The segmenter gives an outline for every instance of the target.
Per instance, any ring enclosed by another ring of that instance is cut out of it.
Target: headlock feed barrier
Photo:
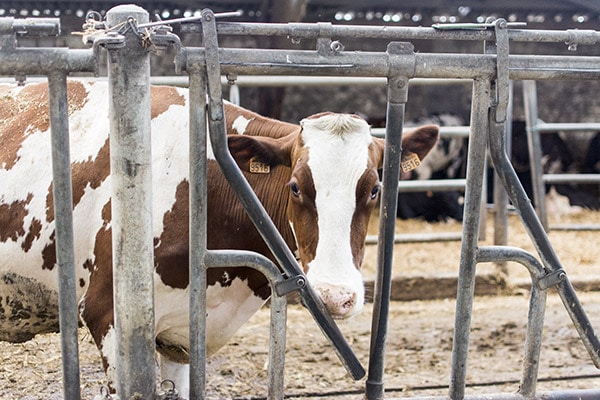
[[[184,47],[167,26],[168,22],[150,23],[146,11],[131,5],[112,8],[105,22],[93,21],[98,33],[90,36],[91,50],[52,48],[17,48],[16,35],[32,34],[49,35],[58,33],[59,25],[57,19],[25,20],[0,18],[0,75],[46,75],[49,82],[58,266],[60,270],[60,305],[65,399],[80,399],[73,249],[67,113],[66,76],[73,72],[95,72],[100,49],[108,51],[108,79],[111,90],[111,160],[113,181],[113,235],[116,318],[119,341],[116,385],[120,398],[173,398],[173,392],[159,393],[155,390],[152,282],[152,237],[150,228],[149,201],[149,48],[176,47],[176,67],[189,75],[190,96],[196,107],[190,107],[190,220],[190,261],[191,349],[191,399],[205,398],[205,367],[204,335],[206,268],[225,265],[251,265],[267,275],[273,287],[269,398],[283,399],[283,365],[285,345],[286,293],[297,289],[353,379],[361,379],[366,372],[307,281],[297,263],[236,166],[227,150],[220,78],[223,73],[231,79],[244,74],[348,76],[386,77],[387,81],[387,123],[378,256],[370,355],[365,391],[366,399],[384,398],[383,373],[393,251],[400,143],[410,78],[464,78],[473,80],[473,89],[464,216],[450,382],[447,399],[600,399],[600,389],[556,392],[543,395],[535,392],[547,289],[555,286],[594,364],[600,367],[600,343],[548,238],[505,153],[503,131],[507,113],[509,80],[600,79],[600,57],[571,56],[509,55],[509,41],[568,43],[570,47],[598,44],[600,33],[593,31],[543,31],[515,29],[502,18],[473,26],[438,26],[434,28],[335,26],[328,24],[260,24],[215,22],[217,16],[207,9],[188,29],[202,32],[203,47]],[[520,388],[517,394],[464,395],[476,264],[491,261],[515,261],[528,268],[532,279],[530,306]],[[277,259],[283,274],[268,260],[254,253],[206,250],[206,177],[206,129],[207,125],[216,158],[229,181]],[[487,151],[537,251],[539,259],[522,249],[504,246],[477,247],[484,167]],[[218,35],[285,35],[293,39],[316,39],[316,50],[219,49]],[[483,54],[415,53],[412,44],[398,40],[474,40],[484,42]],[[390,39],[386,52],[345,51],[339,39],[346,37]],[[139,168],[133,177],[122,167],[124,155]]]

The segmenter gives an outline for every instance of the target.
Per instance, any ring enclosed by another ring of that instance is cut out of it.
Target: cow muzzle
[[[357,293],[353,290],[344,286],[334,285],[326,283],[318,283],[313,286],[329,312],[334,319],[344,319],[356,314],[362,309],[362,304],[359,305]]]

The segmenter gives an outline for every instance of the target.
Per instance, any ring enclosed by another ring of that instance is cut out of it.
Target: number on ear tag
[[[415,169],[421,165],[421,161],[416,153],[409,152],[411,153],[406,154],[406,156],[402,162],[401,163],[401,168],[403,172],[408,172]]]
[[[270,172],[270,165],[265,163],[263,163],[252,158],[249,163],[249,171],[250,173],[259,174],[269,174]]]

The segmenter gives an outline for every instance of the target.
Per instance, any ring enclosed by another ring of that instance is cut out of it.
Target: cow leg
[[[161,355],[160,359],[161,381],[169,380],[173,382],[176,390],[177,390],[181,399],[189,399],[189,390],[190,386],[189,375],[190,373],[189,364],[180,363],[170,360],[166,357]]]

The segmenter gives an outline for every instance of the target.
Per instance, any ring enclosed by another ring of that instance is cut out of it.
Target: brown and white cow
[[[227,103],[226,117],[230,150],[290,248],[298,253],[307,276],[334,317],[347,318],[363,308],[364,292],[360,271],[368,220],[377,201],[380,187],[377,171],[382,162],[384,142],[371,137],[368,124],[358,117],[344,114],[322,113],[304,119],[299,126],[265,118]],[[47,89],[46,84],[31,84],[24,87],[0,86],[0,341],[23,342],[40,333],[54,331],[58,329],[57,285]],[[188,120],[187,90],[155,86],[152,90],[153,226],[155,241],[155,321],[157,350],[161,355],[162,376],[174,380],[181,393],[187,393],[187,349],[189,345],[188,290]],[[111,179],[109,171],[108,89],[106,84],[71,81],[69,85],[69,104],[73,185],[75,257],[81,315],[101,352],[109,380],[114,378],[116,336],[113,324],[111,234]],[[245,269],[211,269],[208,273],[207,308],[207,348],[210,355],[223,346],[239,327],[264,304],[270,294],[268,283],[261,274]],[[272,256],[209,154],[208,169],[208,247],[212,249],[246,249]],[[422,159],[437,141],[438,127],[427,126],[405,135],[403,141],[404,154],[415,153]],[[250,174],[248,164],[251,157],[270,166],[270,173]]]

